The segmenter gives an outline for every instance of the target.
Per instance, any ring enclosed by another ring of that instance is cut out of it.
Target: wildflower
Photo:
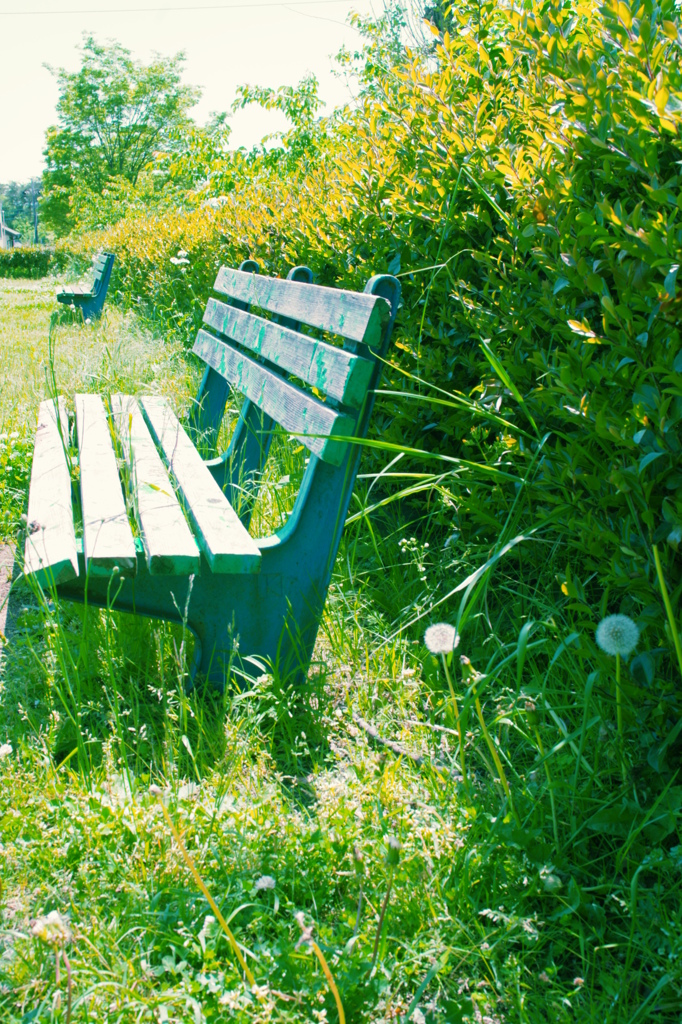
[[[356,844],[353,849],[353,861],[356,874],[360,876],[364,875],[364,857],[362,852]]]
[[[393,868],[397,866],[399,862],[402,845],[398,839],[393,836],[389,836],[387,840],[387,846],[386,859],[387,865]]]
[[[629,616],[621,614],[615,614],[606,617],[599,624],[596,631],[596,641],[599,647],[606,653],[613,656],[619,655],[622,657],[627,658],[637,645],[639,638],[639,628]]]
[[[9,742],[4,744],[0,745],[0,759],[10,756],[13,750],[12,746]]]
[[[441,654],[445,655],[450,653],[453,649],[457,647],[460,639],[454,626],[447,623],[437,623],[427,628],[424,637],[424,641],[427,648],[432,654],[437,655]]]
[[[70,942],[72,938],[72,932],[66,919],[57,911],[52,911],[48,914],[40,917],[33,922],[31,930],[33,935],[48,945],[58,947]]]
[[[274,889],[276,884],[275,880],[272,876],[266,875],[258,878],[255,883],[255,890],[257,891]]]

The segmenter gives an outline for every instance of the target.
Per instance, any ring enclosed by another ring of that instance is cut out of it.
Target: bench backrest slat
[[[281,370],[289,372],[341,403],[356,408],[362,404],[373,371],[374,363],[339,347],[314,339],[276,323],[243,311],[212,298],[208,302],[203,319],[207,325],[277,366]]]
[[[336,410],[285,379],[276,372],[250,358],[228,343],[221,341],[204,330],[199,330],[193,352],[246,396],[250,401],[283,427],[290,434],[299,435],[302,443],[322,460],[338,466],[341,462],[348,444],[336,438],[353,436],[356,418]]]
[[[343,337],[350,341],[363,342],[370,346],[379,346],[390,314],[388,303],[383,299],[372,294],[350,292],[339,289],[273,278],[222,267],[217,276],[214,289],[228,298],[259,307],[270,312]]]

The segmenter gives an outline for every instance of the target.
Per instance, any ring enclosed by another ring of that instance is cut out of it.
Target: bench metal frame
[[[115,571],[105,557],[98,562],[84,522],[84,542],[74,538],[59,552],[54,548],[68,520],[64,459],[36,451],[33,475],[51,476],[51,494],[59,491],[57,473],[61,472],[63,501],[47,510],[32,476],[25,570],[61,598],[186,624],[197,640],[192,671],[223,686],[230,666],[238,665],[248,675],[260,674],[258,663],[268,665],[283,675],[303,676],[309,666],[347,513],[400,296],[400,282],[386,274],[370,278],[363,294],[315,286],[308,268],[294,268],[286,281],[256,276],[257,264],[247,260],[237,272],[221,268],[214,289],[229,296],[228,303],[209,300],[203,322],[222,332],[216,336],[200,330],[194,349],[208,364],[188,420],[191,437],[217,439],[231,384],[246,394],[227,452],[203,464],[240,517],[234,528],[246,534],[277,421],[309,447],[310,455],[291,516],[272,536],[245,540],[238,571],[216,571],[218,556],[196,530],[201,571],[189,572],[195,564],[189,548],[182,573],[153,562],[147,539],[137,539],[125,558],[117,554]],[[164,438],[164,399],[140,399],[148,426],[172,473],[177,469],[175,487],[180,493],[195,486],[192,470],[183,486],[181,460],[192,456],[181,428],[170,426]],[[76,396],[85,522],[85,477],[98,471],[88,469],[87,458],[96,466],[103,460],[95,443],[94,396]],[[346,333],[344,347],[335,349],[345,376],[338,371],[330,344],[299,332],[301,319],[317,328]],[[109,516],[97,512],[101,531],[122,522],[122,510],[96,486],[92,491]],[[327,387],[326,401],[319,401],[286,364],[312,351],[316,357],[300,371],[317,390]],[[123,399],[113,399],[112,407],[119,430],[129,422],[131,438],[136,428]],[[250,297],[271,312],[268,321],[248,317]],[[285,368],[280,377],[271,372],[282,351]],[[52,403],[42,403],[41,416],[55,415]],[[147,495],[152,502],[164,488],[161,481]],[[199,513],[184,505],[195,527]],[[354,411],[333,393],[357,403]],[[58,448],[58,431],[52,430],[52,448]],[[57,527],[47,525],[47,515],[57,516]],[[49,559],[44,553],[51,535],[53,548]],[[319,423],[333,421],[325,435]],[[296,420],[301,431],[293,431],[288,420]],[[61,404],[62,432],[67,421]],[[254,344],[262,350],[251,359]],[[300,397],[305,409],[294,408]]]
[[[63,304],[72,306],[81,310],[84,320],[95,320],[100,318],[107,293],[115,257],[112,253],[103,252],[95,259],[94,264],[95,273],[92,288],[88,291],[82,291],[77,287],[70,290],[63,290],[57,294],[57,301]]]

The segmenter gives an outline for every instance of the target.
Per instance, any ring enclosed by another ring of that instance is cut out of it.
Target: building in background
[[[13,249],[18,242],[21,233],[8,227],[5,222],[3,209],[0,204],[0,249]]]

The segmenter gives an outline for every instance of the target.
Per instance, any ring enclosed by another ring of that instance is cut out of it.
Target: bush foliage
[[[48,249],[33,247],[22,247],[9,250],[0,250],[0,277],[9,278],[21,278],[38,279],[47,275],[53,262],[53,253]]]
[[[197,209],[157,218],[134,211],[103,237],[119,257],[118,282],[130,300],[142,300],[173,323],[196,322],[218,265],[256,254],[265,272],[283,273],[293,263],[308,262],[320,282],[359,286],[374,271],[399,273],[405,293],[398,347],[405,390],[423,400],[384,400],[383,439],[506,467],[509,487],[468,476],[458,513],[459,527],[493,538],[517,481],[524,480],[534,522],[559,532],[578,571],[612,592],[608,603],[653,617],[651,542],[668,542],[675,587],[680,579],[672,555],[682,537],[682,478],[677,469],[682,408],[677,254],[680,248],[678,137],[682,99],[679,20],[674,3],[614,3],[531,3],[519,8],[489,2],[454,6],[431,54],[409,52],[380,73],[382,38],[377,32],[369,48],[376,57],[372,89],[366,87],[361,108],[322,123],[304,161],[237,153],[213,174],[206,198]],[[278,153],[286,155],[301,136],[296,126]],[[188,252],[189,266],[170,264],[178,248]]]

